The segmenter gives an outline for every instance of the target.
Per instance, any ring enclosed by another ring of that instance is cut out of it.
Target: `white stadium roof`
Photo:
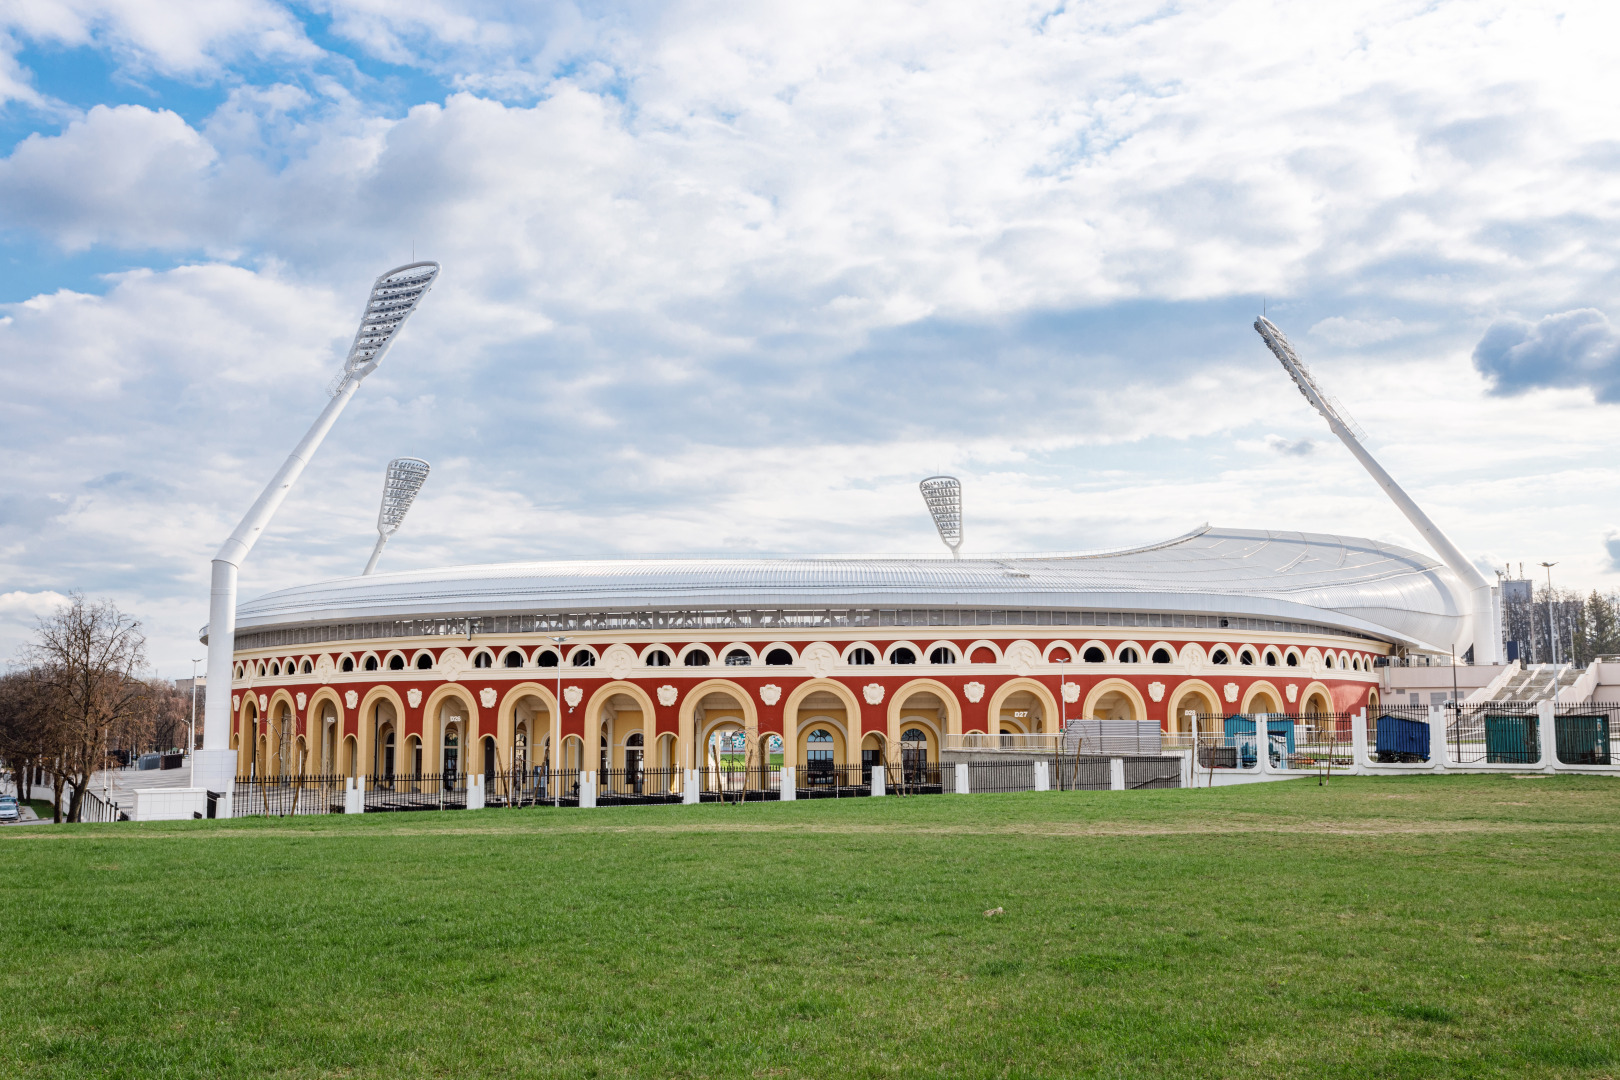
[[[944,616],[881,625],[973,625],[1001,620],[951,618],[956,612],[1005,612],[1008,623],[1068,625],[1227,625],[1201,616],[1236,616],[1235,628],[1286,629],[1278,623],[1345,631],[1411,647],[1443,651],[1463,632],[1462,590],[1453,573],[1428,556],[1373,540],[1333,535],[1204,527],[1163,543],[1117,551],[962,558],[911,556],[632,559],[531,562],[395,572],[327,581],[273,592],[238,607],[238,647],[339,639],[335,624],[494,618],[515,631],[529,625],[503,616],[539,616],[533,630],[562,625],[591,629],[602,621],[548,622],[544,617],[672,612],[693,614],[743,610],[754,616],[732,624],[747,627],[879,624],[792,618],[793,613],[906,609]],[[646,626],[724,625],[722,620],[653,620]],[[273,631],[328,627],[334,632],[288,635]],[[1104,614],[1101,621],[1058,613]]]

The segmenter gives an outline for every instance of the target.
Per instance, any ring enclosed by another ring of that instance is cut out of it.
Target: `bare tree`
[[[54,759],[55,734],[51,724],[53,717],[49,704],[48,688],[37,669],[27,667],[0,678],[0,757],[13,776],[18,797],[24,800],[31,799],[34,774],[44,763]]]
[[[144,721],[138,734],[142,741],[139,746],[162,752],[185,746],[190,724],[190,696],[176,687],[173,681],[163,679],[151,679],[147,685],[147,698],[144,710]]]
[[[145,659],[145,640],[138,621],[120,612],[110,600],[89,604],[81,594],[73,594],[68,603],[40,623],[30,653],[47,687],[49,706],[57,729],[55,771],[59,821],[63,783],[72,787],[65,818],[77,822],[90,777],[106,765],[108,745],[116,738],[122,745],[133,745],[149,704],[147,684],[138,677]]]

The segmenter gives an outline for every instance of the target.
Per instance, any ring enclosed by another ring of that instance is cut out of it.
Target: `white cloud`
[[[24,38],[61,47],[99,45],[111,51],[138,72],[149,71],[180,76],[217,72],[224,63],[246,56],[257,60],[311,58],[318,52],[287,8],[270,0],[164,0],[159,4],[142,0],[25,0],[0,8],[0,27]]]

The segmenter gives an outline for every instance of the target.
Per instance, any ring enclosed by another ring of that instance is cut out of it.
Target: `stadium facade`
[[[236,617],[231,742],[240,775],[494,773],[544,766],[569,769],[696,769],[716,737],[766,741],[784,764],[894,760],[901,749],[931,757],[977,740],[1050,734],[1077,718],[1151,721],[1167,732],[1188,732],[1199,719],[1235,714],[1342,715],[1379,706],[1379,666],[1390,655],[1446,652],[1467,626],[1469,591],[1448,568],[1420,553],[1356,537],[1203,527],[1165,542],[1119,551],[998,557],[863,557],[555,561],[377,574],[284,589],[241,605]]]

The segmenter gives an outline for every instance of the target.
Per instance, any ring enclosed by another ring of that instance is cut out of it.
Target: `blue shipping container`
[[[1244,768],[1253,766],[1257,758],[1256,735],[1256,723],[1253,717],[1240,714],[1226,717],[1224,723],[1225,731],[1229,744],[1238,748]],[[1268,735],[1286,735],[1287,754],[1292,755],[1295,751],[1295,721],[1287,718],[1268,718],[1267,725]]]
[[[1431,727],[1428,722],[1395,717],[1385,714],[1376,720],[1376,743],[1375,748],[1379,762],[1407,762],[1428,761],[1430,754]]]

